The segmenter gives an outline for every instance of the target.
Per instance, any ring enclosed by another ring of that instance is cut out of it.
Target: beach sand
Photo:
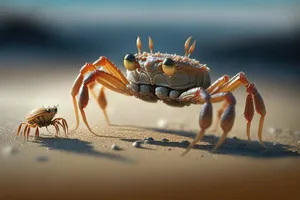
[[[252,143],[248,143],[246,135],[246,122],[243,116],[244,102],[247,95],[242,87],[235,92],[237,103],[235,124],[222,147],[214,154],[211,150],[221,135],[220,129],[216,134],[212,132],[212,127],[208,130],[202,142],[197,144],[186,156],[180,157],[187,145],[181,142],[186,140],[191,142],[199,130],[198,121],[201,105],[193,105],[183,108],[168,107],[162,103],[147,103],[134,98],[120,95],[106,90],[108,105],[107,109],[112,125],[107,128],[103,115],[92,97],[86,110],[88,119],[95,132],[104,137],[97,137],[88,132],[82,121],[79,129],[66,137],[62,133],[58,139],[42,128],[40,140],[34,141],[33,131],[28,142],[22,137],[15,139],[16,128],[24,120],[27,113],[33,109],[42,106],[51,106],[59,104],[57,117],[64,117],[72,128],[75,119],[70,92],[71,87],[79,69],[70,70],[53,68],[50,64],[47,69],[30,68],[26,71],[8,70],[1,74],[1,91],[0,146],[2,153],[0,160],[0,171],[1,199],[59,199],[63,198],[74,199],[91,198],[95,195],[102,199],[241,199],[274,199],[300,196],[300,155],[299,93],[290,86],[258,80],[257,86],[265,100],[267,111],[263,135],[264,143],[268,148],[264,148],[258,143],[257,132],[259,116],[256,114],[253,120],[251,132]],[[155,140],[138,148],[133,147],[132,143],[151,136]],[[110,148],[114,144],[121,148],[117,151]],[[214,113],[222,105],[217,103],[214,107]],[[162,142],[163,138],[167,138],[170,142]],[[270,128],[277,128],[274,134]],[[54,128],[49,129],[54,132]]]

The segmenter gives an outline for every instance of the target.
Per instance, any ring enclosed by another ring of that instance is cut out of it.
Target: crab
[[[86,63],[81,69],[72,87],[71,94],[75,112],[76,120],[75,131],[79,125],[79,116],[78,107],[84,123],[90,132],[96,135],[92,130],[89,125],[84,109],[88,104],[90,90],[103,112],[108,126],[110,122],[106,112],[107,102],[106,97],[104,92],[106,88],[118,93],[129,96],[133,96],[147,102],[154,102],[161,101],[170,106],[182,107],[194,104],[202,104],[199,120],[200,131],[182,155],[186,154],[197,142],[201,141],[206,131],[212,124],[213,112],[212,103],[224,102],[217,112],[216,127],[219,123],[223,131],[222,135],[212,151],[215,152],[223,143],[228,133],[233,127],[235,116],[235,110],[236,100],[232,92],[239,87],[244,86],[248,94],[246,100],[244,114],[247,121],[246,131],[249,142],[251,141],[250,136],[250,127],[254,114],[254,108],[260,116],[258,131],[258,138],[263,147],[262,133],[266,109],[263,99],[259,92],[253,83],[249,82],[245,74],[241,71],[231,78],[227,75],[224,75],[211,84],[210,70],[205,64],[201,64],[198,60],[190,58],[196,46],[195,40],[190,46],[192,37],[189,37],[184,44],[185,56],[180,55],[156,52],[153,52],[153,40],[149,36],[149,52],[142,52],[142,44],[141,39],[137,36],[137,45],[138,53],[134,54],[129,53],[125,56],[123,61],[126,69],[126,76],[107,58],[102,56],[93,63]],[[102,86],[98,95],[93,90],[96,84],[101,84]]]
[[[26,117],[26,122],[22,122],[19,126],[17,130],[16,135],[18,137],[20,133],[22,126],[25,125],[25,127],[23,133],[26,140],[28,141],[31,127],[32,128],[36,128],[35,133],[35,139],[37,140],[39,136],[39,128],[44,127],[49,131],[47,127],[50,125],[54,126],[56,130],[56,134],[54,135],[58,136],[59,130],[59,125],[63,128],[65,135],[66,136],[67,136],[68,130],[68,126],[67,121],[63,118],[57,118],[53,119],[57,113],[58,109],[56,108],[59,106],[48,107],[46,108],[43,106],[32,110]]]

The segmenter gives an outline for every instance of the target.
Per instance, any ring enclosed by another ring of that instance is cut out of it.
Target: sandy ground
[[[108,111],[113,126],[105,127],[104,117],[92,98],[86,111],[89,121],[95,131],[104,137],[95,137],[81,124],[80,129],[66,137],[55,138],[44,129],[41,129],[41,139],[35,143],[33,135],[28,143],[21,137],[15,140],[15,129],[31,109],[38,107],[59,104],[59,112],[56,117],[65,117],[70,126],[74,125],[75,119],[71,102],[70,88],[78,70],[52,70],[50,65],[47,70],[38,69],[23,72],[11,70],[1,73],[1,91],[0,146],[1,150],[0,167],[1,199],[38,198],[65,198],[80,199],[83,195],[89,199],[94,195],[107,199],[185,199],[194,198],[225,199],[274,199],[285,197],[299,198],[300,178],[300,127],[298,115],[300,110],[298,104],[299,94],[288,86],[273,85],[257,80],[268,110],[264,132],[264,139],[267,149],[261,147],[257,141],[257,114],[254,118],[251,134],[253,142],[248,144],[245,132],[246,123],[242,115],[245,95],[243,88],[235,93],[238,101],[235,125],[222,147],[214,155],[210,151],[222,133],[208,131],[202,142],[197,144],[185,157],[179,157],[187,146],[182,141],[192,141],[198,130],[198,117],[201,106],[192,106],[184,108],[176,108],[168,107],[161,103],[154,104],[143,102],[131,97],[126,97],[107,91]],[[138,148],[133,147],[132,143],[151,136],[155,140]],[[122,149],[117,151],[110,148],[114,143]],[[277,128],[273,134],[269,127]],[[170,142],[163,142],[162,138],[167,138]],[[215,111],[221,105],[215,105]],[[104,132],[106,127],[109,132]]]

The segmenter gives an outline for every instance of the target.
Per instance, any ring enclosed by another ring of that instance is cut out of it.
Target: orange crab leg
[[[58,121],[56,120],[61,120],[62,121],[61,124],[62,122],[62,126],[65,130],[66,128],[66,133],[68,133],[68,125],[65,119],[63,118],[57,118],[54,120]]]
[[[57,124],[56,123],[55,121],[53,124],[54,128],[55,126],[56,131],[55,136],[58,136],[60,131],[59,132],[59,128]]]
[[[231,92],[220,93],[213,95],[211,95],[206,91],[202,89],[197,89],[201,91],[193,93],[200,98],[199,104],[203,104],[203,101],[205,101],[200,114],[199,123],[200,127],[200,131],[183,154],[181,155],[185,155],[196,143],[202,139],[205,133],[205,130],[211,125],[212,121],[212,107],[211,103],[214,102],[226,101],[226,107],[224,112],[222,113],[221,118],[221,126],[224,132],[222,136],[219,140],[217,144],[212,151],[216,151],[221,145],[224,141],[227,135],[227,134],[231,129],[233,125],[235,116],[235,106],[236,102],[235,98]]]
[[[23,135],[25,139],[27,138],[25,138],[27,131],[27,130],[29,127],[29,125],[27,124],[24,129],[23,131]]]
[[[39,127],[37,125],[35,133],[35,138],[36,140],[39,136]]]
[[[237,88],[243,85],[245,85],[245,86],[249,84],[249,82],[246,77],[244,73],[242,71],[234,76],[228,81],[224,84],[219,87],[217,87],[210,93],[213,94],[221,92],[224,92],[233,91]]]
[[[22,126],[23,124],[26,125],[27,123],[22,122],[19,126],[16,133],[16,137],[18,137]]]
[[[262,140],[262,135],[264,120],[264,118],[266,114],[266,110],[264,102],[260,94],[256,88],[254,84],[249,84],[246,91],[253,96],[254,100],[255,108],[256,112],[261,116],[259,121],[258,136],[260,143],[265,147]]]
[[[97,80],[97,82],[110,89],[117,92],[131,94],[126,90],[122,89],[124,85],[125,85],[129,84],[129,83],[126,78],[116,66],[109,60],[105,57],[101,56],[99,59],[94,62],[94,64],[85,64],[81,69],[79,74],[74,82],[71,93],[72,97],[75,114],[76,120],[76,122],[74,130],[78,129],[79,123],[79,119],[78,106],[76,101],[76,97],[79,92],[80,88],[84,81],[84,75],[88,72],[94,71],[97,72],[102,72],[98,70],[97,71],[97,67],[102,66],[107,73],[105,74],[112,75],[108,78],[107,76],[105,79],[101,80],[102,79]],[[105,109],[103,110],[103,105],[106,105],[107,103],[105,98],[104,89],[103,89],[97,99],[97,101],[100,107],[101,107],[104,113],[107,123],[109,124],[108,116],[107,115]],[[91,84],[90,88],[93,88],[93,85]],[[102,96],[103,100],[100,99]],[[123,85],[120,85],[121,82]],[[108,81],[105,80],[108,79]]]
[[[57,123],[63,128],[66,138],[67,136],[67,127],[65,125],[64,120],[65,122],[64,118],[56,118],[54,119],[55,123]],[[59,121],[60,119],[61,121],[62,122]]]
[[[212,110],[213,110],[211,101],[211,97],[209,93],[205,90],[201,90],[198,95],[202,98],[205,102],[201,111],[199,119],[200,131],[195,138],[190,144],[186,150],[182,155],[183,156],[190,151],[190,150],[196,143],[202,139],[205,133],[205,130],[211,125],[212,121]]]
[[[225,101],[221,107],[217,112],[217,118],[215,124],[215,129],[214,127],[213,132],[217,132],[219,123],[222,115],[223,114],[225,109],[226,109],[227,105],[227,101],[226,103]]]
[[[95,67],[101,66],[109,73],[113,75],[119,79],[120,81],[126,85],[129,84],[128,80],[126,78],[122,73],[110,60],[103,56],[100,57],[100,58],[93,63]]]
[[[254,109],[253,98],[251,94],[248,94],[246,100],[245,110],[244,111],[244,115],[247,121],[247,133],[248,141],[251,142],[250,136],[250,132],[251,122],[253,118],[254,114]]]
[[[76,97],[83,82],[84,76],[87,72],[90,72],[96,70],[96,67],[94,65],[86,63],[81,69],[79,74],[75,80],[73,84],[71,92],[73,103],[75,113],[76,121],[75,127],[74,130],[76,130],[78,128],[79,124],[79,117],[78,108],[76,100]]]
[[[117,78],[112,75],[102,71],[97,70],[89,76],[84,82],[80,90],[79,95],[78,103],[80,112],[81,112],[82,118],[86,126],[89,130],[92,133],[97,136],[101,136],[93,132],[90,127],[87,120],[86,115],[83,109],[87,106],[89,98],[88,86],[94,82],[95,81],[96,81],[106,87],[116,92],[127,95],[131,95],[131,93],[126,89],[126,85],[123,83]],[[105,107],[106,102],[104,101],[98,101],[99,105]],[[101,97],[101,94],[98,96]],[[104,92],[103,89],[102,92]]]
[[[226,102],[227,102],[227,106],[224,111],[221,117],[221,120],[220,125],[223,130],[223,134],[222,135],[213,149],[212,152],[215,152],[222,144],[226,138],[226,137],[228,133],[232,128],[234,123],[235,115],[235,106],[236,102],[235,97],[231,94],[233,93],[226,93],[229,94],[225,96]]]
[[[104,92],[105,88],[106,87],[101,87],[99,95],[97,96],[93,90],[93,86],[94,88],[95,84],[90,84],[92,85],[88,88],[92,89],[90,90],[94,98],[97,102],[99,106],[102,110],[104,114],[105,119],[107,124],[110,125],[110,121],[109,119],[106,111],[107,103],[106,97]]]
[[[253,98],[256,112],[261,116],[259,121],[258,136],[261,145],[265,147],[262,140],[262,135],[264,120],[264,118],[266,114],[266,110],[265,105],[263,99],[253,83],[249,83],[244,73],[240,72],[229,80],[228,82],[221,86],[215,89],[212,93],[225,92],[232,91],[239,87],[243,85],[246,87],[246,92],[248,92]],[[244,115],[247,121],[247,137],[250,133],[250,128],[252,117],[253,119],[252,113],[253,101],[250,100],[250,97],[247,97]]]
[[[67,135],[66,128],[64,126],[61,122],[57,121],[55,122],[60,125],[63,129],[65,134],[66,137]]]
[[[29,125],[27,130],[26,137],[27,142],[29,139],[30,130],[30,126]]]
[[[229,76],[227,75],[225,75],[223,76],[217,80],[209,86],[206,90],[207,92],[212,93],[212,91],[216,88],[220,87],[220,86],[225,84],[225,83],[229,81]]]

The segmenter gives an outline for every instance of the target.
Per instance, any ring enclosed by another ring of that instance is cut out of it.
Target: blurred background
[[[170,0],[164,1],[158,0],[144,1],[134,0],[130,1],[114,0],[104,1],[88,0],[54,0],[50,1],[27,0],[0,1],[0,69],[1,75],[0,86],[2,97],[0,102],[10,102],[17,106],[21,100],[30,100],[40,106],[42,101],[48,103],[47,99],[40,99],[41,95],[32,96],[32,93],[44,91],[48,101],[52,96],[53,105],[62,100],[55,97],[58,91],[68,95],[73,81],[82,65],[87,62],[93,62],[101,56],[106,56],[123,70],[123,56],[129,52],[136,53],[136,37],[140,36],[143,43],[143,50],[148,51],[148,35],[154,40],[154,51],[184,54],[183,44],[190,35],[197,41],[196,49],[191,57],[196,59],[210,67],[213,81],[224,74],[232,76],[241,71],[245,72],[249,80],[257,84],[259,88],[268,88],[263,97],[277,98],[270,96],[276,94],[280,96],[294,96],[299,97],[300,71],[300,58],[299,54],[300,40],[300,3],[296,0],[255,0],[249,1],[234,0],[222,1]],[[59,80],[62,84],[52,89],[45,90],[44,85],[52,85]],[[30,88],[29,93],[20,95],[20,91],[22,87]],[[288,107],[293,110],[290,105],[279,105]],[[33,108],[37,105],[30,104]]]
[[[112,0],[108,1],[58,0],[47,1],[29,0],[0,1],[0,60],[7,61],[45,59],[65,61],[69,63],[84,63],[96,60],[100,55],[105,55],[122,67],[121,63],[124,55],[128,52],[136,52],[135,38],[139,35],[144,43],[144,50],[148,50],[147,44],[148,36],[152,36],[156,51],[183,54],[183,45],[187,37],[192,36],[197,42],[196,52],[191,56],[211,66],[213,74],[217,71],[224,73],[231,68],[237,71],[256,68],[255,73],[259,76],[264,77],[273,72],[274,68],[284,68],[291,72],[298,72],[300,58],[298,52],[300,44],[300,33],[299,24],[300,16],[299,7],[300,3],[296,0],[256,0],[250,1],[230,0],[225,2],[220,0],[210,1],[187,0],[183,2],[179,0],[162,1],[158,0],[144,1],[135,0],[131,1]],[[2,65],[1,70],[6,68]],[[19,65],[15,67],[23,67]]]

